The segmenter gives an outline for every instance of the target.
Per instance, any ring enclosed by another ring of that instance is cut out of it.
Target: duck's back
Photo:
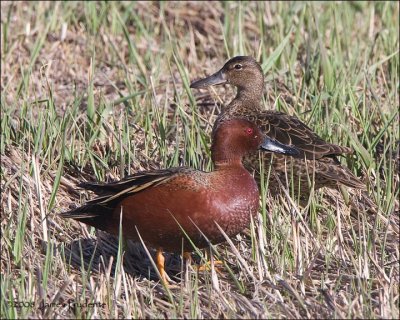
[[[254,172],[256,180],[260,183],[260,160],[262,158],[266,171],[271,163],[274,170],[270,176],[270,191],[274,194],[278,193],[280,189],[279,179],[286,187],[286,180],[293,178],[295,193],[308,194],[312,183],[316,189],[326,186],[334,187],[341,183],[350,187],[364,189],[365,185],[347,168],[341,165],[337,157],[346,154],[352,154],[352,149],[329,143],[320,137],[310,128],[296,117],[280,112],[269,110],[260,110],[258,104],[234,100],[219,115],[213,127],[213,133],[224,121],[234,118],[243,118],[256,123],[267,136],[284,144],[295,146],[301,153],[295,158],[265,152],[260,154],[251,154],[244,158],[244,165],[250,172]]]
[[[223,122],[232,118],[240,117],[256,123],[267,136],[280,142],[287,145],[293,145],[302,153],[297,157],[312,160],[319,159],[323,157],[345,154],[351,154],[352,150],[349,148],[329,143],[324,140],[320,137],[310,128],[296,117],[280,112],[269,110],[261,110],[253,105],[251,107],[244,104],[238,105],[234,100],[218,117],[214,125],[213,132]]]

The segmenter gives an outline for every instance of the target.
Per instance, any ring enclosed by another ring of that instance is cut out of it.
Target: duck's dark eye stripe
[[[234,68],[240,70],[238,69],[242,69],[242,65],[240,64],[236,64],[234,67]]]

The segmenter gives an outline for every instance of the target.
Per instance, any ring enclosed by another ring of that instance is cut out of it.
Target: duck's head
[[[264,78],[260,64],[251,56],[236,56],[225,63],[225,64],[219,71],[208,77],[192,82],[190,86],[192,88],[203,88],[214,85],[228,83],[237,87],[239,91],[246,90],[259,92],[261,89],[261,95],[263,90]]]

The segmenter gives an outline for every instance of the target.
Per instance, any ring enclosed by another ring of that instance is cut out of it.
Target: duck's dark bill
[[[223,72],[221,70],[206,78],[196,81],[192,82],[190,86],[192,88],[202,88],[207,87],[212,85],[216,85],[226,83],[227,81]]]
[[[263,142],[260,147],[262,149],[268,151],[294,156],[299,155],[299,153],[298,149],[281,143],[275,140],[273,140],[267,137],[266,136]]]

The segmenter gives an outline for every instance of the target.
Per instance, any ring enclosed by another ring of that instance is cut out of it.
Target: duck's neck
[[[250,86],[242,87],[237,87],[237,93],[235,97],[230,104],[238,106],[246,106],[246,108],[252,108],[256,109],[260,108],[260,102],[262,98],[263,92],[263,80],[261,83],[261,81],[258,83],[254,83]]]
[[[211,146],[212,159],[216,170],[224,170],[231,169],[236,170],[239,168],[243,168],[242,161],[242,152],[238,152],[238,150],[231,150],[218,136]]]

